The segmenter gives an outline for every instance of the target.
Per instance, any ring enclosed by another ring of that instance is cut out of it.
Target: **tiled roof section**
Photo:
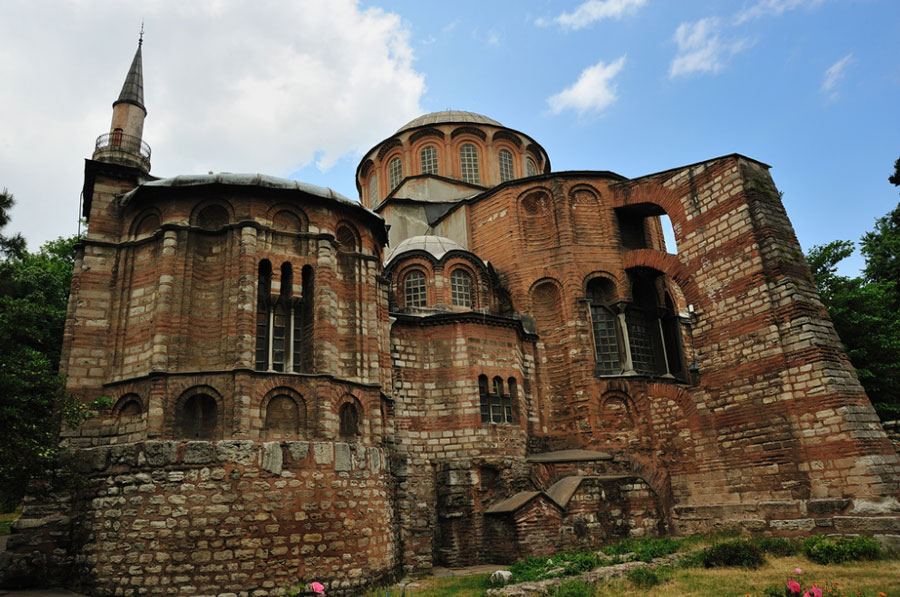
[[[451,110],[446,110],[427,114],[417,117],[398,129],[397,133],[422,126],[447,123],[461,123],[484,124],[496,126],[503,126],[502,124],[490,118],[476,113],[463,111]]]
[[[173,177],[145,182],[122,196],[119,201],[121,205],[127,204],[135,195],[154,189],[184,187],[195,187],[218,184],[232,186],[257,187],[273,189],[296,190],[312,195],[336,201],[349,207],[367,212],[380,220],[382,218],[357,202],[353,201],[329,188],[293,180],[268,175],[251,173],[226,173],[191,175],[181,175]]]
[[[467,251],[465,247],[448,238],[437,236],[415,236],[404,240],[397,245],[389,254],[385,262],[389,262],[401,254],[406,252],[419,250],[427,252],[439,261],[447,252],[454,250]]]
[[[130,103],[135,105],[146,111],[143,100],[142,54],[141,45],[139,44],[128,73],[118,98],[113,105],[120,103]]]
[[[491,506],[486,512],[488,514],[496,514],[512,512],[516,510],[527,503],[532,499],[542,494],[542,492],[536,491],[528,491],[524,492],[520,492],[506,499]]]

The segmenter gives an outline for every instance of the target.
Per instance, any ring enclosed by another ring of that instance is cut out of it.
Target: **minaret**
[[[143,28],[142,24],[138,47],[118,98],[113,104],[113,114],[109,133],[100,136],[97,140],[93,156],[94,160],[136,167],[145,172],[150,171],[150,148],[142,139],[143,126],[147,111],[143,103],[142,48]]]

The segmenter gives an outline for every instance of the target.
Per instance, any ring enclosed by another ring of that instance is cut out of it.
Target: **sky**
[[[97,136],[108,132],[112,109],[134,54],[142,21],[146,142],[152,147],[152,174],[159,177],[208,172],[260,172],[322,185],[357,200],[354,171],[365,151],[420,114],[449,109],[478,112],[533,137],[548,151],[553,170],[608,170],[631,178],[736,152],[768,164],[803,249],[838,239],[857,240],[898,203],[898,191],[887,180],[900,153],[900,4],[895,0],[494,0],[483,1],[219,0],[0,0],[0,184],[17,198],[6,233],[23,232],[33,250],[47,240],[76,233],[85,159],[91,156]],[[864,263],[858,254],[842,263],[841,273],[855,275]]]

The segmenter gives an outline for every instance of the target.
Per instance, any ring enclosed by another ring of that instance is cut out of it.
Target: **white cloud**
[[[396,15],[349,0],[247,3],[240,0],[185,2],[178,0],[149,0],[139,3],[111,3],[100,0],[68,0],[52,4],[27,0],[5,0],[0,3],[0,125],[0,187],[8,187],[18,199],[11,230],[21,231],[34,243],[73,232],[84,157],[90,156],[95,138],[108,130],[112,101],[117,97],[133,54],[141,21],[146,23],[143,57],[147,119],[143,137],[153,148],[153,173],[160,176],[209,171],[253,171],[285,176],[313,162],[325,171],[343,157],[363,152],[400,124],[421,113],[420,101],[425,90],[424,76],[414,69],[408,26]]]
[[[601,60],[596,64],[585,69],[574,84],[557,94],[550,97],[547,101],[552,112],[557,114],[567,109],[572,109],[577,111],[580,116],[588,112],[600,112],[617,99],[616,92],[617,88],[612,79],[622,70],[625,63],[626,56],[624,55],[608,65]]]
[[[561,14],[552,20],[540,19],[535,20],[538,25],[545,25],[556,23],[565,28],[577,30],[587,27],[598,21],[611,18],[620,19],[626,14],[633,12],[645,4],[646,0],[587,0],[578,6],[574,11]]]
[[[735,20],[737,24],[766,16],[779,16],[785,12],[801,8],[814,8],[823,3],[823,0],[760,0],[753,5],[742,11],[736,16]]]
[[[853,52],[846,55],[836,62],[826,70],[823,79],[821,90],[832,100],[837,99],[838,95],[836,88],[839,83],[843,78],[847,67],[852,62]]]
[[[681,23],[675,32],[674,40],[678,46],[678,51],[670,66],[669,73],[670,78],[698,73],[710,73],[715,74],[724,68],[726,59],[749,46],[749,42],[744,39],[729,41],[723,41],[720,37],[721,22],[718,18],[712,17],[699,20],[694,23]]]

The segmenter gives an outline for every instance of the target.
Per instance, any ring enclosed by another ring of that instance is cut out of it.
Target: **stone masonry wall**
[[[44,583],[55,578],[92,595],[198,595],[237,594],[262,589],[276,595],[283,586],[319,581],[334,595],[393,575],[395,556],[390,482],[386,458],[381,449],[337,442],[259,442],[237,440],[214,442],[148,442],[80,450],[75,454],[76,484],[63,494],[33,492],[10,540],[7,584],[12,584],[19,571],[42,569]]]

